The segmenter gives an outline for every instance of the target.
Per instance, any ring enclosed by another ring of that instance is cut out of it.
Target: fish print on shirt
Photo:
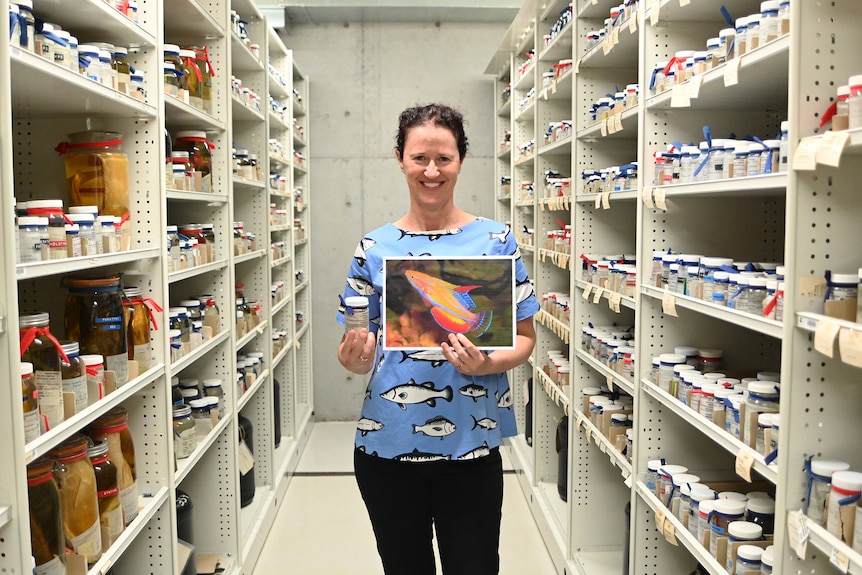
[[[357,447],[358,450],[367,455],[375,457],[378,457],[378,453],[376,451],[369,453],[367,451],[366,447],[363,445]]]
[[[444,460],[450,460],[452,459],[451,455],[438,454],[419,452],[418,447],[411,452],[398,455],[394,459],[398,461],[420,463]]]
[[[441,440],[455,432],[456,428],[454,423],[442,416],[437,416],[428,420],[423,425],[413,424],[413,433],[423,433],[428,436],[436,437],[440,437]]]
[[[357,423],[357,429],[361,431],[361,435],[364,437],[370,432],[378,431],[384,427],[383,423],[364,417],[359,419]]]
[[[445,236],[454,235],[462,233],[460,228],[443,230],[432,232],[412,232],[399,229],[401,235],[400,240],[406,237],[427,237],[431,241],[435,241]]]
[[[473,429],[480,427],[487,430],[496,429],[498,422],[487,417],[486,418],[478,419],[474,416],[471,416],[474,422]]]
[[[488,443],[484,442],[482,445],[458,457],[457,456],[457,460],[466,460],[475,459],[486,456],[490,454],[490,449]]]
[[[512,391],[510,387],[498,400],[498,407],[502,409],[511,409],[513,405]]]
[[[367,260],[367,251],[374,247],[377,242],[370,238],[363,238],[358,245],[353,257],[356,260],[360,267],[365,267]]]
[[[421,296],[424,304],[431,308],[431,315],[442,328],[452,333],[469,333],[478,337],[485,333],[492,323],[494,313],[490,310],[476,314],[472,312],[477,306],[469,295],[469,291],[481,287],[480,285],[458,286],[433,276],[413,270],[408,270],[403,273],[410,284]]]
[[[363,277],[354,276],[348,278],[347,282],[349,286],[359,294],[365,296],[374,295],[376,292],[373,284]]]
[[[436,407],[436,399],[442,399],[450,403],[454,394],[451,386],[447,386],[441,390],[434,389],[434,384],[430,380],[419,385],[411,378],[407,383],[396,386],[385,392],[380,394],[381,398],[391,401],[397,404],[402,410],[406,410],[406,404],[414,404],[425,403],[431,407]]]
[[[488,389],[484,387],[477,384],[469,384],[464,386],[459,389],[459,393],[465,396],[472,398],[474,402],[478,402],[479,397],[488,397]]]
[[[494,240],[498,240],[501,244],[505,244],[507,240],[507,237],[509,233],[509,229],[507,228],[500,232],[495,233],[493,232],[489,232],[489,239]]]
[[[410,359],[414,361],[421,361],[430,362],[433,369],[438,367],[447,361],[441,352],[434,350],[424,350],[411,353],[400,351],[402,357],[399,363],[402,363]]]

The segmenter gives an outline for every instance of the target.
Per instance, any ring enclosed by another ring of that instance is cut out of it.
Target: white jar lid
[[[750,279],[749,285],[756,287],[767,287],[767,278],[763,277],[754,277]]]
[[[763,427],[769,427],[771,428],[773,424],[773,420],[777,414],[769,413],[760,413],[757,418],[758,426]]]
[[[722,513],[728,515],[743,515],[746,507],[746,502],[733,499],[720,499],[715,500],[714,509],[718,513]]]
[[[776,506],[775,501],[767,496],[761,496],[757,497],[749,497],[747,504],[747,509],[752,512],[764,514],[771,514],[775,512],[775,508]]]
[[[344,299],[344,301],[347,306],[354,307],[367,307],[369,304],[369,299],[365,296],[350,296]]]
[[[690,496],[692,500],[700,502],[705,501],[713,501],[715,498],[715,491],[705,486],[696,486],[691,489]]]
[[[696,475],[687,473],[678,473],[673,475],[673,484],[676,486],[681,486],[685,484],[699,483],[700,477]]]
[[[202,383],[204,387],[220,387],[222,383],[223,382],[219,379],[203,379]]]
[[[63,208],[63,200],[31,200],[27,202],[27,209],[50,208]]]
[[[204,399],[195,399],[189,401],[189,407],[194,408],[201,408],[205,407],[209,403]]]
[[[29,362],[20,362],[20,375],[24,376],[29,375],[33,373],[33,364]]]
[[[79,358],[86,366],[95,366],[102,365],[104,362],[102,355],[80,355]]]
[[[670,353],[660,354],[659,358],[662,365],[673,365],[685,363],[686,359],[684,355]]]
[[[47,227],[49,222],[47,217],[31,216],[22,216],[18,218],[18,223],[19,227],[24,226],[34,226]]]
[[[715,503],[716,499],[702,499],[698,505],[698,510],[701,515],[707,515],[714,510]]]
[[[746,502],[749,497],[745,494],[740,492],[728,491],[719,492],[718,497],[720,499],[726,499]]]
[[[700,262],[702,266],[707,267],[720,267],[723,265],[732,265],[733,261],[732,258],[712,257],[703,257]]]
[[[772,567],[774,563],[774,546],[769,544],[763,551],[761,558],[761,562],[766,565]]]
[[[862,491],[862,473],[851,471],[836,471],[832,476],[832,482],[833,487],[855,492]]]
[[[811,459],[811,472],[818,476],[827,477],[831,477],[836,472],[849,470],[850,466],[847,462],[837,460],[833,460]]]
[[[582,390],[582,395],[587,396],[594,396],[599,394],[600,392],[600,388],[596,387],[587,387]]]
[[[178,45],[170,44],[163,44],[163,51],[166,53],[179,54],[180,52],[180,48]]]
[[[718,47],[720,44],[720,38],[716,37],[708,39],[706,43],[707,47]]]
[[[723,351],[719,349],[699,349],[698,352],[699,357],[707,359],[715,359],[723,357]]]
[[[859,279],[858,274],[832,274],[831,277],[830,284],[835,285],[835,284],[844,285],[850,285],[854,287],[858,286]]]
[[[678,474],[685,474],[688,472],[688,468],[684,466],[680,465],[674,465],[669,464],[665,465],[662,465],[658,470],[661,475],[672,476]]]
[[[763,535],[763,531],[762,526],[752,522],[744,521],[735,521],[728,524],[728,534],[738,539],[753,540],[760,539]]]
[[[761,3],[760,8],[761,12],[771,11],[775,11],[779,10],[781,4],[781,0],[767,0]]]
[[[206,139],[206,132],[199,130],[188,130],[186,131],[181,131],[177,132],[176,137],[177,139],[186,138],[201,138]]]
[[[753,545],[740,545],[737,550],[737,554],[738,558],[745,560],[752,561],[759,561],[763,553],[763,548]]]
[[[721,30],[720,30],[719,34],[720,38],[725,38],[729,36],[735,35],[736,29],[734,28],[726,28]]]
[[[735,21],[735,25],[736,29],[744,28],[747,27],[749,21],[749,17],[748,16],[744,16],[744,17],[737,18]]]
[[[776,382],[755,381],[750,383],[748,387],[748,392],[760,395],[763,394],[779,394],[781,389],[777,389],[778,385]]]

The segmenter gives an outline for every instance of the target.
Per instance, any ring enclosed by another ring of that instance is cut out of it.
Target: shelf
[[[550,197],[552,198],[545,197],[537,199],[540,209],[552,211],[570,211],[571,208],[572,196],[561,196],[559,197]],[[508,200],[511,198],[507,197],[505,198],[497,198]]]
[[[631,396],[635,396],[634,383],[609,368],[581,349],[577,349],[575,352],[576,357],[588,365],[594,370],[604,377],[609,388],[615,385]]]
[[[724,565],[720,564],[715,557],[710,554],[709,549],[703,547],[673,513],[664,506],[649,487],[641,481],[636,481],[636,493],[649,507],[658,516],[663,516],[665,523],[670,522],[673,526],[673,535],[676,541],[681,544],[691,553],[695,560],[699,563],[712,575],[728,575]],[[664,532],[667,533],[666,525]]]
[[[543,389],[548,396],[555,404],[563,409],[564,413],[569,414],[571,413],[570,398],[567,392],[554,382],[545,374],[543,370],[537,370],[536,373],[541,381]]]
[[[292,257],[288,256],[287,257],[281,258],[277,260],[273,260],[271,263],[271,268],[276,268],[291,262],[291,258]]]
[[[286,224],[282,225],[278,225],[272,226],[270,228],[270,232],[282,232],[289,231],[293,229],[293,225],[291,224]]]
[[[288,100],[292,97],[287,87],[282,84],[275,76],[270,73],[269,76],[269,85],[270,94],[275,99],[279,101],[282,105],[286,105]]]
[[[70,116],[95,115],[122,118],[155,119],[159,112],[154,106],[96,82],[27,51],[9,46],[12,82],[11,99],[13,112],[18,119],[33,118],[56,118]],[[106,8],[111,12],[118,13],[112,8]],[[98,6],[108,6],[99,2]],[[63,98],[57,97],[62,92]]]
[[[142,261],[156,259],[161,256],[161,249],[148,248],[109,254],[101,254],[97,255],[21,264],[16,264],[16,275],[18,280],[30,279],[75,273],[80,272],[84,269],[90,269],[130,264],[136,264]]]
[[[529,88],[533,86],[534,76],[535,61],[532,61],[524,71],[525,72],[512,83],[512,90],[522,91],[526,92]]]
[[[558,31],[548,44],[543,47],[541,51],[537,50],[539,61],[546,63],[555,63],[562,59],[571,59],[572,53],[574,19],[567,23],[565,27]]]
[[[566,137],[544,145],[538,148],[537,152],[540,157],[555,156],[560,156],[567,157],[571,156],[574,137],[570,135]]]
[[[647,380],[641,380],[641,387],[646,393],[657,400],[664,406],[673,412],[716,444],[735,457],[742,451],[752,456],[754,461],[753,470],[775,485],[778,480],[778,467],[772,464],[768,465],[764,462],[764,457],[703,416],[684,405],[674,397]]]
[[[265,117],[263,112],[248,106],[238,97],[235,95],[231,96],[232,109],[233,113],[232,119],[235,123],[239,121],[246,122],[265,122]]]
[[[218,119],[197,108],[187,104],[175,97],[165,94],[164,99],[165,104],[166,124],[170,126],[173,130],[203,130],[211,132],[223,132],[227,129],[225,122]]]
[[[271,109],[270,109],[268,114],[270,122],[270,129],[285,130],[290,130],[290,125],[286,124],[282,117],[277,114]]]
[[[625,191],[613,192],[608,193],[608,203],[612,205],[613,202],[620,201],[625,201],[636,200],[640,197],[637,191],[633,190],[623,190]],[[598,204],[596,209],[601,205],[602,199],[602,194],[577,194],[575,200],[577,203]]]
[[[237,401],[237,411],[242,411],[252,398],[264,385],[271,372],[267,369],[266,369],[257,377],[253,386],[247,389],[244,393],[240,395]]]
[[[268,184],[264,181],[245,178],[235,175],[233,175],[231,181],[234,189],[252,189],[257,190],[265,188]]]
[[[197,446],[190,456],[186,458],[176,460],[177,466],[175,473],[175,484],[177,488],[194,468],[198,462],[208,451],[232,420],[231,414],[227,412],[224,415],[202,441],[198,441]]]
[[[264,63],[253,54],[249,48],[239,37],[235,32],[231,31],[232,72],[237,76],[242,76],[241,72],[256,72],[265,71]]]
[[[288,356],[289,353],[293,348],[292,342],[290,342],[281,350],[279,352],[272,360],[273,370],[275,370],[284,358]]]
[[[304,323],[301,327],[296,330],[295,337],[295,341],[297,341],[303,338],[308,330],[309,330],[309,323]]]
[[[168,200],[187,202],[197,202],[204,203],[208,205],[220,205],[225,203],[230,199],[226,194],[206,193],[180,190],[174,189],[167,189],[166,196]]]
[[[214,262],[174,272],[168,273],[168,282],[173,283],[215,271],[221,270],[227,267],[228,261],[223,259]]]
[[[292,299],[286,295],[282,300],[272,306],[271,316],[273,317],[283,309],[285,308],[291,303]]]
[[[597,122],[577,132],[576,137],[580,140],[587,142],[627,139],[637,140],[637,121],[639,116],[637,107],[632,107],[623,110],[620,114],[621,129],[613,130],[615,129],[612,125],[614,118],[610,115],[607,120]]]
[[[619,452],[616,448],[584,414],[578,411],[575,415],[576,420],[575,425],[575,429],[580,432],[583,427],[583,432],[588,441],[592,441],[599,449],[603,453],[608,456],[610,463],[619,469],[623,480],[628,480],[632,473],[632,469],[631,465],[623,454]]]
[[[156,37],[115,9],[112,5],[100,0],[78,0],[71,11],[66,0],[41,0],[34,5],[36,15],[43,20],[58,24],[65,30],[69,30],[80,39],[97,38],[101,41],[130,48],[134,46],[153,47],[157,45]]]
[[[717,196],[740,197],[765,196],[763,197],[785,196],[787,187],[788,176],[786,172],[769,174],[696,183],[682,184],[672,184],[658,187],[648,186],[644,188],[654,194],[658,190],[664,190],[667,198],[700,196],[709,197]]]
[[[851,346],[850,351],[846,352],[846,358],[842,351],[842,346],[845,345],[840,338],[840,332],[848,330],[854,332],[862,332],[862,324],[830,317],[820,314],[808,312],[796,312],[796,327],[804,331],[814,333],[814,349],[825,357],[832,357],[838,359],[847,365],[858,368],[862,366],[855,351],[852,347],[853,343],[849,339],[847,345]],[[829,321],[829,328],[834,326],[835,332],[830,333],[830,329],[825,329],[823,337],[832,337],[831,341],[824,338],[823,343],[819,342],[820,335],[816,334],[821,326],[821,322]],[[827,346],[832,353],[831,356],[822,352]],[[835,349],[836,339],[838,344],[837,354]]]
[[[721,307],[686,295],[668,292],[664,290],[648,286],[641,285],[641,291],[643,295],[656,299],[662,302],[664,297],[673,298],[676,308],[684,308],[706,316],[712,317],[780,340],[783,334],[783,324],[780,322],[740,311],[731,308]]]
[[[251,329],[248,333],[235,342],[234,349],[238,351],[257,337],[265,333],[268,322],[268,320],[262,320],[260,324]]]
[[[569,270],[571,267],[572,259],[571,254],[541,248],[538,250],[540,262],[544,263],[550,259],[550,263],[564,270]]]
[[[605,50],[601,42],[583,55],[575,66],[579,70],[591,68],[630,68],[637,69],[638,63],[638,32],[630,33],[631,18],[620,22],[616,27],[619,43],[615,44],[605,55]]]
[[[665,91],[647,99],[647,110],[683,110],[687,109],[708,110],[735,110],[743,107],[753,109],[779,109],[786,106],[788,96],[787,91],[789,67],[790,36],[783,36],[735,59],[720,65],[680,85],[682,87]],[[697,96],[690,99],[690,106],[673,106],[672,95],[674,89],[685,91],[687,97],[682,99],[683,103],[696,92]],[[726,78],[731,78],[736,73],[738,83],[725,87]]]
[[[169,504],[171,500],[169,496],[171,492],[167,487],[161,487],[154,493],[143,493],[139,498],[139,509],[137,517],[124,530],[109,548],[90,569],[88,573],[100,574],[108,573],[114,563],[120,559],[123,554],[142,534],[150,525],[151,521],[163,506]]]
[[[571,330],[568,325],[555,318],[551,314],[541,309],[535,316],[536,322],[552,331],[563,343],[568,344],[571,338]]]
[[[636,303],[635,298],[604,289],[602,293],[601,297],[610,301],[610,295],[615,294],[620,296],[620,306],[634,310],[636,307]],[[596,289],[597,286],[588,283],[582,280],[576,280],[575,284],[579,289],[583,290],[592,285],[591,290]]]
[[[225,31],[222,25],[196,0],[171,0],[169,17],[164,20],[164,33],[166,42],[182,45],[199,42],[201,38],[212,39],[225,37]]]
[[[295,286],[295,293],[299,294],[298,293],[308,287],[310,281],[306,280]]]
[[[727,23],[714,3],[709,0],[693,0],[685,5],[678,0],[660,0],[659,22],[716,22],[716,36],[719,28],[727,27]],[[753,4],[747,0],[729,0],[721,2],[732,15],[742,15],[752,13],[752,5],[756,11],[758,7],[757,3]],[[647,22],[651,15],[651,10],[655,8],[653,3],[653,8],[647,10]]]
[[[258,249],[258,250],[250,252],[240,255],[234,257],[234,263],[239,264],[255,260],[266,257],[268,254],[268,249]]]
[[[188,354],[182,357],[175,362],[171,363],[170,370],[173,375],[176,375],[208,353],[213,349],[230,338],[230,330],[223,329],[211,339],[205,342],[197,348],[193,350]]]
[[[826,557],[837,557],[838,553],[846,559],[847,570],[841,570],[845,573],[849,573],[853,575],[858,575],[862,574],[862,555],[830,533],[822,526],[805,517],[805,523],[809,533],[808,541],[815,547],[823,552]]]

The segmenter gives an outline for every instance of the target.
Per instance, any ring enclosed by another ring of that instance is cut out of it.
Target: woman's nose
[[[425,169],[425,175],[429,177],[434,177],[438,175],[439,171],[435,164],[432,160]]]

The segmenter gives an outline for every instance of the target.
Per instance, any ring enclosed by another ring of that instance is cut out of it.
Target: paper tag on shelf
[[[735,85],[739,83],[739,71],[741,64],[741,58],[735,58],[726,63],[724,73],[724,86],[727,87]]]
[[[610,203],[609,198],[610,192],[611,191],[607,190],[601,193],[601,200],[602,208],[606,210],[611,208],[610,207]]]
[[[593,284],[588,283],[584,289],[582,294],[583,298],[583,299],[588,300],[591,292],[593,288]]]
[[[787,529],[788,539],[791,549],[793,549],[799,559],[805,560],[807,547],[807,543],[810,532],[806,523],[806,518],[800,509],[796,511],[789,511],[787,515]]]
[[[661,533],[664,533],[664,528],[666,520],[665,511],[662,509],[656,509],[655,514],[656,529]]]
[[[690,0],[679,0],[679,5],[682,7],[686,6],[690,4]]]
[[[606,137],[608,134],[608,118],[604,118],[601,122],[600,131],[602,137]]]
[[[606,382],[607,386],[609,389],[613,389],[614,382],[614,378],[612,374],[607,374],[606,377]]]
[[[815,156],[817,163],[836,167],[839,166],[842,154],[850,134],[846,131],[826,131],[823,135],[818,144]]]
[[[598,4],[598,0],[591,0],[591,4],[593,5],[597,5]]]
[[[839,324],[825,317],[821,317],[818,323],[815,331],[814,346],[817,351],[831,358],[834,357],[834,342],[841,328]]]
[[[840,569],[842,573],[848,573],[850,564],[849,558],[839,551],[833,547],[830,554],[830,563],[831,563]]]
[[[598,444],[599,449],[602,453],[606,453],[607,451],[606,445],[605,445],[604,441],[597,441],[597,446]]]
[[[690,107],[690,102],[688,94],[688,84],[677,84],[673,86],[671,93],[671,102],[670,104],[672,108]]]
[[[735,463],[735,470],[737,474],[747,482],[751,483],[751,470],[754,464],[755,460],[754,452],[746,447],[738,451]]]
[[[585,436],[588,442],[589,440],[590,442],[592,435],[592,426],[586,424],[585,429]]]
[[[620,28],[616,26],[613,30],[612,35],[612,41],[614,46],[616,46],[620,42],[619,38],[619,34]]]
[[[630,489],[631,489],[632,485],[632,474],[629,474],[625,476],[624,484]]]
[[[618,293],[615,293],[610,296],[609,300],[611,303],[611,308],[615,313],[620,313],[620,307],[622,295]]]
[[[650,14],[650,25],[655,26],[658,24],[660,16],[660,4],[655,3]]]
[[[617,114],[610,114],[607,119],[607,135],[613,134],[618,131],[616,122]]]
[[[842,328],[839,333],[839,350],[841,359],[844,363],[858,367],[862,367],[862,332],[852,329],[846,328]]]
[[[597,287],[594,294],[593,299],[593,303],[599,303],[604,292],[604,288],[598,287]]]
[[[577,414],[575,428],[576,426],[576,430],[579,430],[583,425],[585,420],[585,416],[582,413],[578,412]]]
[[[599,209],[601,205],[601,194],[596,194],[594,203],[594,207],[595,209]]]
[[[637,18],[635,14],[634,14],[630,17],[629,21],[628,26],[630,34],[633,34],[637,32],[638,25],[637,22]],[[639,12],[635,13],[639,15]]]
[[[675,529],[674,524],[670,521],[666,521],[664,527],[664,535],[666,540],[674,546],[678,546],[678,542],[675,536]]]
[[[246,475],[254,466],[254,457],[253,455],[244,441],[240,441],[238,448],[238,463],[241,474]]]
[[[678,314],[675,305],[676,299],[672,293],[665,292],[662,297],[662,309],[664,313],[671,316],[678,317]]]
[[[660,189],[655,189],[653,196],[654,202],[656,207],[664,211],[667,211],[667,207],[666,198],[667,191],[659,188]]]
[[[606,55],[612,50],[613,46],[612,39],[612,35],[606,35],[602,43],[602,50],[604,55]]]
[[[642,192],[642,199],[644,204],[647,209],[654,209],[655,207],[653,200],[653,189],[645,187]]]
[[[816,169],[816,155],[819,137],[810,137],[800,140],[796,148],[792,162],[792,169],[798,171],[811,171]]]
[[[702,74],[697,74],[688,81],[687,86],[687,95],[689,99],[697,99],[699,96],[699,90],[703,83],[704,77]]]

